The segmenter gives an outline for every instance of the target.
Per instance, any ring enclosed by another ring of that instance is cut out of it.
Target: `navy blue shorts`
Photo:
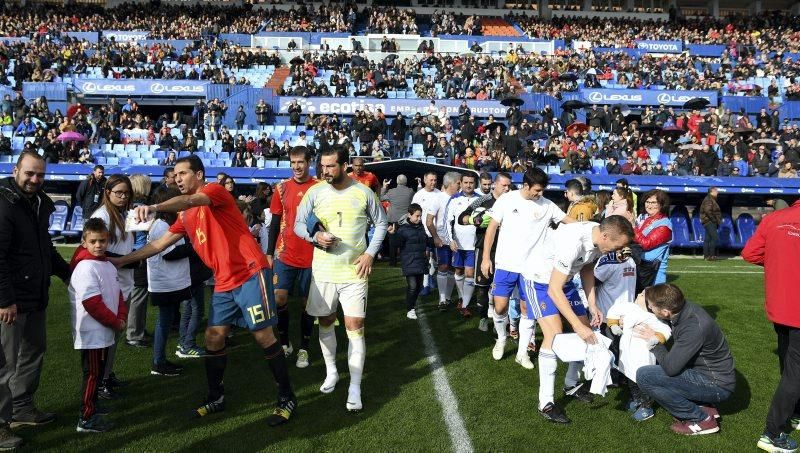
[[[240,286],[229,291],[215,292],[212,297],[209,318],[209,326],[229,326],[233,325],[240,326],[246,325],[251,332],[277,325],[278,319],[272,282],[272,271],[268,269],[262,269]]]
[[[294,296],[295,283],[297,284],[298,296],[303,299],[307,299],[311,283],[312,272],[311,268],[299,268],[288,265],[276,258],[273,265],[273,284],[276,289],[284,290],[288,291],[290,295]]]
[[[453,252],[448,245],[436,248],[437,264],[441,266],[442,265],[446,265],[450,266],[452,261],[452,256]]]

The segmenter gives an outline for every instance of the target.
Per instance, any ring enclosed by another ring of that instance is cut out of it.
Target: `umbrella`
[[[642,120],[641,115],[642,114],[636,114],[630,113],[626,115],[624,119],[626,124],[628,124],[634,122],[634,121],[640,124]]]
[[[523,105],[524,101],[518,98],[514,97],[511,97],[501,100],[501,104],[508,107],[515,106],[519,107]]]
[[[755,129],[751,128],[737,128],[733,131],[737,134],[744,135],[749,135],[755,132]]]
[[[559,74],[558,79],[564,81],[576,81],[578,78],[577,74],[570,72],[567,73]]]
[[[507,127],[504,123],[496,122],[493,123],[489,125],[486,125],[486,129],[490,131],[494,132],[494,130],[499,128],[503,133],[506,131]]]
[[[574,122],[567,127],[566,132],[567,136],[572,136],[576,134],[580,134],[588,130],[588,125],[584,123],[580,122]]]
[[[399,58],[399,55],[395,54],[389,54],[383,59],[386,60],[395,60]]]
[[[87,139],[85,136],[77,132],[73,132],[64,132],[60,134],[57,138],[58,140],[63,142],[76,141],[80,142],[81,141],[86,141]]]
[[[667,137],[672,136],[670,137],[676,138],[681,136],[685,134],[687,132],[680,128],[675,126],[671,126],[671,127],[664,128],[660,131],[660,135]]]
[[[595,68],[591,68],[586,72],[587,76],[589,74],[596,75],[597,73],[596,69]]]
[[[737,90],[743,92],[749,92],[756,91],[761,89],[761,86],[754,84],[746,84],[738,87]]]
[[[683,108],[692,110],[697,109],[701,109],[709,105],[710,101],[706,99],[702,98],[693,98],[683,103]]]
[[[703,149],[703,145],[691,143],[689,144],[682,145],[681,144],[680,149],[684,149],[701,150]]]
[[[659,132],[662,128],[656,124],[654,123],[646,123],[648,124],[643,124],[639,126],[638,125],[638,130],[643,131]]]
[[[562,109],[577,109],[584,108],[587,104],[582,101],[574,99],[573,100],[569,100],[565,102],[561,105]]]
[[[779,142],[777,140],[771,139],[758,139],[754,141],[753,140],[753,144],[764,144],[777,145]]]
[[[290,64],[293,65],[301,65],[305,63],[305,60],[299,56],[296,56],[290,60]]]

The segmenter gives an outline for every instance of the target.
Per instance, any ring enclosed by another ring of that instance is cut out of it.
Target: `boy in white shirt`
[[[109,347],[114,344],[116,333],[126,331],[127,307],[118,280],[117,268],[107,260],[105,255],[109,239],[108,228],[103,220],[98,218],[90,218],[85,222],[83,232],[81,246],[76,249],[71,262],[73,270],[69,287],[69,294],[71,309],[71,323],[75,349],[81,351],[83,373],[82,398],[80,418],[75,431],[82,432],[105,432],[114,426],[103,418],[97,412],[96,404],[98,387],[103,376],[105,361]]]

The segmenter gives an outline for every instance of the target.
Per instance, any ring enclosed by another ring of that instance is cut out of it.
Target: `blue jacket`
[[[402,270],[404,276],[417,275],[422,275],[428,272],[428,261],[425,255],[427,241],[427,237],[421,222],[417,224],[409,224],[406,219],[402,219],[398,229],[395,233],[398,246],[400,249],[400,259]]]

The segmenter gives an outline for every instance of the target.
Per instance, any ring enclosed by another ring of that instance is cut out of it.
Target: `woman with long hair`
[[[132,183],[126,175],[114,174],[108,178],[103,193],[102,204],[91,214],[91,218],[101,218],[109,228],[109,241],[107,251],[107,255],[112,257],[123,256],[132,252],[134,247],[134,235],[125,231],[125,224],[127,213],[131,206],[133,192]],[[98,396],[105,399],[113,399],[117,397],[114,388],[122,384],[114,375],[113,368],[117,345],[116,341],[108,350],[102,384],[98,391]],[[134,272],[135,264],[118,269],[118,277],[121,291],[127,303],[129,299],[134,285]]]
[[[605,207],[605,216],[620,215],[624,217],[630,221],[632,225],[634,224],[633,201],[633,196],[632,192],[629,188],[617,186],[612,192],[610,201],[608,201]]]
[[[147,318],[147,302],[149,294],[147,287],[147,272],[146,261],[142,261],[134,270],[134,285],[130,297],[127,323],[126,344],[133,347],[143,348],[150,346],[145,330]],[[149,198],[152,187],[152,181],[148,176],[141,174],[135,174],[130,177],[132,188],[132,207],[143,205],[148,203]],[[134,240],[133,250],[138,250],[147,244],[147,231],[132,232]]]

